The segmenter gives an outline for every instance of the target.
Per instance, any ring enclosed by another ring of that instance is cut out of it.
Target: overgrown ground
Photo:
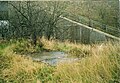
[[[78,44],[74,44],[67,41],[68,42],[61,42],[50,40],[52,41],[47,41],[46,39],[42,39],[37,41],[37,45],[36,47],[32,46],[28,40],[13,41],[5,42],[5,41],[0,43],[0,83],[119,83],[120,81],[120,43],[116,43],[112,44],[110,42],[102,44],[86,45]],[[70,64],[70,63],[59,64],[55,67],[49,66],[43,63],[31,61],[33,60],[29,57],[23,56],[27,53],[32,53],[46,51],[50,51],[52,50],[57,50],[66,52],[73,56],[80,58],[80,60],[76,62]],[[41,41],[43,45],[41,47]]]

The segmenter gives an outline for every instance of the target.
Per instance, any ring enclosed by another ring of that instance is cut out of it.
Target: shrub
[[[20,42],[18,40],[17,43],[14,45],[16,45],[14,49],[13,48],[14,52],[21,53],[21,54],[28,53],[40,52],[44,49],[38,44],[35,46],[32,45],[29,41],[25,40]]]

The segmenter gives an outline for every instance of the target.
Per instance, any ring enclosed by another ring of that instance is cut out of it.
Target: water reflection
[[[63,52],[42,52],[44,53],[40,53],[32,55],[33,60],[38,61],[39,61],[49,64],[53,66],[57,65],[58,63],[71,62],[78,60],[78,58],[68,57],[69,55]]]

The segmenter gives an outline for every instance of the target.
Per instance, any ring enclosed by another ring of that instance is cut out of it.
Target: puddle
[[[34,61],[38,61],[43,62],[49,64],[53,66],[56,66],[58,63],[71,62],[78,60],[78,58],[67,57],[69,56],[69,55],[63,52],[41,52],[43,53],[39,53],[32,55],[31,56]]]

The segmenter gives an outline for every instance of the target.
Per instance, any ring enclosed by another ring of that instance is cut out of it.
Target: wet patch
[[[69,62],[67,63],[72,62],[80,59],[76,58],[70,57],[68,57],[69,55],[63,52],[41,52],[43,53],[32,54],[31,56],[34,61],[36,61],[40,62],[38,61],[43,62],[49,64],[53,66],[55,66],[60,63]]]

